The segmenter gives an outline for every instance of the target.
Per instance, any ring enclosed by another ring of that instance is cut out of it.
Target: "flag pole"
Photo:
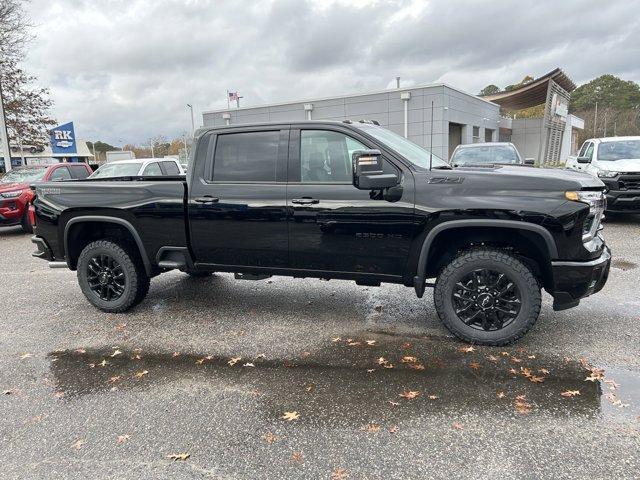
[[[231,109],[230,108],[229,97],[229,92],[228,90],[226,91],[227,95],[226,93],[227,105],[227,110]]]

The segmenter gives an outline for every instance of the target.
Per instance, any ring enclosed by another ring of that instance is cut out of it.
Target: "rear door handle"
[[[194,200],[195,202],[204,204],[217,203],[219,200],[219,198],[210,196],[205,196],[203,197],[195,198]]]
[[[297,204],[307,205],[310,204],[318,204],[320,200],[312,198],[304,197],[305,198],[293,199],[291,201],[292,203]]]

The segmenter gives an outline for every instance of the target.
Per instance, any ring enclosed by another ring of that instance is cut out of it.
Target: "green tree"
[[[534,81],[533,77],[529,75],[526,75],[519,83],[506,86],[504,91],[509,91],[514,90]]]
[[[637,108],[640,103],[640,86],[636,83],[632,81],[625,81],[613,75],[606,74],[578,87],[572,93],[570,105],[572,111],[577,111],[591,109],[595,107],[596,101],[599,108],[607,108],[624,109]]]
[[[500,88],[494,84],[490,84],[485,87],[480,91],[478,95],[480,96],[484,96],[493,95],[500,92]]]

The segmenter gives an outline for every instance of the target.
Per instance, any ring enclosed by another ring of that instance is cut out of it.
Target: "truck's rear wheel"
[[[115,313],[123,312],[141,302],[147,294],[149,287],[149,278],[145,271],[141,261],[135,251],[126,244],[110,240],[100,240],[88,244],[81,253],[78,260],[77,271],[78,281],[82,291],[91,304],[103,311]]]
[[[541,303],[540,285],[528,267],[515,257],[504,251],[484,247],[469,250],[460,254],[443,269],[436,282],[434,293],[434,299],[437,312],[444,325],[457,337],[470,343],[499,346],[508,344],[520,338],[533,326],[539,315]]]

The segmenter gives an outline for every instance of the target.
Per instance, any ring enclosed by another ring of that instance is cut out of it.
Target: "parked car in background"
[[[640,213],[640,136],[629,136],[627,137],[610,137],[589,139],[584,142],[577,156],[569,156],[565,166],[570,169],[587,172],[603,181],[608,188],[607,197],[607,212]]]
[[[92,174],[90,178],[110,178],[139,176],[172,176],[185,174],[179,162],[174,159],[159,159],[149,158],[147,159],[137,159],[113,161],[102,165]]]
[[[0,226],[16,225],[20,224],[25,232],[32,233],[31,224],[28,217],[28,207],[33,197],[33,193],[30,188],[31,184],[44,181],[51,182],[87,178],[92,172],[91,168],[85,163],[60,163],[52,165],[16,167],[0,178]]]
[[[458,145],[451,156],[450,163],[455,166],[490,165],[533,165],[535,160],[530,158],[524,159],[522,158],[514,144],[507,142],[488,142],[481,143]]]

